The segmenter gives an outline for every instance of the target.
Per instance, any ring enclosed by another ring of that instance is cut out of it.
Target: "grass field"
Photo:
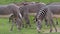
[[[60,34],[60,32],[47,33],[43,33],[44,31],[48,31],[49,29],[49,27],[46,27],[43,23],[43,29],[42,27],[41,33],[39,33],[37,32],[35,23],[32,21],[33,17],[31,16],[30,15],[30,19],[32,27],[31,28],[27,27],[29,28],[22,28],[22,30],[18,31],[17,30],[16,26],[14,26],[14,28],[12,32],[9,31],[11,26],[11,23],[8,22],[8,18],[0,18],[0,34]],[[56,26],[60,27],[60,22],[59,25]],[[60,18],[58,19],[59,23],[60,21],[59,22]],[[55,19],[54,20],[55,22]]]
[[[60,34],[60,32],[47,33],[43,33],[43,31],[46,31],[50,28],[49,27],[47,28],[43,23],[43,27],[41,31],[42,31],[41,33],[37,33],[36,26],[33,22],[32,19],[34,18],[30,16],[30,20],[32,25],[32,28],[24,28],[20,31],[17,31],[16,25],[15,27],[14,25],[14,30],[11,32],[9,31],[11,26],[11,23],[8,23],[8,18],[0,18],[0,34]],[[0,4],[7,4],[15,2],[20,2],[25,1],[32,2],[30,1],[41,2],[47,3],[52,2],[60,2],[60,0],[0,0]],[[59,22],[59,25],[56,26],[60,27],[60,24]],[[60,19],[59,17],[58,20],[60,22]],[[54,20],[55,22],[55,19]]]

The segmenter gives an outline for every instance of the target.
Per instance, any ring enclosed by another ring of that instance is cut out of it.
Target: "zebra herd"
[[[42,27],[42,21],[45,20],[47,26],[50,25],[50,32],[52,32],[52,25],[54,27],[56,32],[57,32],[57,28],[56,27],[53,19],[53,15],[58,14],[59,13],[60,15],[59,11],[60,13],[60,4],[56,3],[52,3],[47,5],[48,4],[43,3],[39,2],[41,3],[37,2],[25,2],[21,3],[18,3],[20,4],[15,3],[4,6],[0,6],[0,11],[11,11],[9,12],[13,14],[9,17],[9,22],[12,22],[12,25],[10,30],[12,31],[13,29],[14,24],[16,24],[16,25],[19,31],[23,26],[24,28],[24,23],[23,23],[25,19],[26,25],[25,23],[26,27],[25,25],[26,29],[28,26],[31,27],[32,27],[30,23],[29,14],[32,13],[36,13],[36,15],[34,17],[33,21],[35,21],[37,26],[38,27],[36,27],[38,32],[40,32]],[[56,20],[56,21],[58,25],[57,17]],[[59,5],[56,5],[57,4]],[[7,10],[4,10],[5,9]]]

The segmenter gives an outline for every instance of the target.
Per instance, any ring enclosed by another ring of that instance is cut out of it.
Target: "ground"
[[[31,28],[27,27],[29,28],[22,28],[22,30],[18,31],[17,30],[16,26],[14,26],[14,28],[12,32],[10,32],[11,23],[8,22],[8,18],[0,18],[0,34],[60,34],[60,22],[59,25],[57,25],[58,32],[54,32],[50,33],[49,31],[49,27],[46,27],[44,23],[43,22],[43,27],[41,31],[41,33],[38,33],[36,29],[36,24],[32,21],[33,17],[31,16],[30,15],[30,19],[32,27]],[[58,18],[59,23],[60,21],[59,22],[60,18]],[[54,21],[55,23],[55,19],[54,17]]]

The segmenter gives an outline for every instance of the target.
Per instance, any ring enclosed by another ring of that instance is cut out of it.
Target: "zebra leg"
[[[9,24],[11,22],[10,18],[9,20]]]
[[[23,18],[19,20],[21,20],[21,26],[24,27],[24,25]]]
[[[56,25],[58,25],[58,21],[56,17]]]
[[[50,21],[50,32],[52,32],[52,23]]]
[[[21,27],[24,27],[24,24],[22,20],[21,23]]]
[[[52,25],[51,16],[49,19],[49,16],[46,16],[47,20],[48,20],[47,23],[49,23],[50,27],[50,32],[52,32]]]
[[[57,29],[53,21],[53,19],[49,20],[51,21],[50,24],[50,29],[51,27],[50,32],[52,32],[52,25],[54,27],[56,32],[57,32]]]
[[[19,18],[17,18],[16,20],[16,24],[19,32],[21,29],[21,22]]]
[[[9,22],[8,20],[9,24],[11,22],[13,18],[9,17]]]
[[[54,26],[56,33],[57,31],[57,29],[53,21],[54,20],[50,20],[52,21],[53,28]]]
[[[17,25],[18,31],[22,30],[21,29],[19,25]]]
[[[49,24],[48,26],[48,21],[45,17],[45,26],[46,24],[48,28]]]
[[[52,28],[52,22],[50,18],[49,17],[48,22],[50,26],[50,31],[51,33],[53,29]]]
[[[25,23],[25,28],[29,27],[28,26],[27,20],[28,21],[26,17],[24,17]]]
[[[28,17],[27,16],[27,20],[25,17],[26,25],[26,29],[28,26],[31,27],[30,21]]]
[[[14,22],[15,21],[12,21],[12,25],[10,31],[12,31],[13,30]]]
[[[27,21],[29,22],[27,22],[29,26],[30,27],[31,27],[30,20]]]
[[[17,25],[18,31],[22,30],[21,29],[19,25]]]
[[[35,23],[37,24],[37,30],[39,34],[40,32],[42,27],[41,20],[39,20]]]

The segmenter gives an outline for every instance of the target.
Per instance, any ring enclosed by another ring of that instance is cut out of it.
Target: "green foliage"
[[[15,2],[21,2],[26,1],[31,2],[35,1],[33,2],[42,2],[47,3],[56,2],[60,2],[60,0],[0,0],[0,4],[7,4]]]

